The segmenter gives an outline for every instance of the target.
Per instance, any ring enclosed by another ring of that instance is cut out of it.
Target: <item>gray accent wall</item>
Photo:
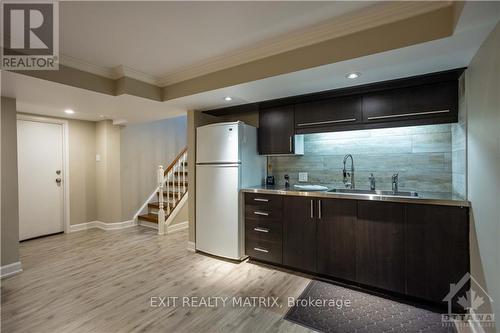
[[[121,129],[121,144],[120,148],[121,152],[121,210],[122,220],[130,220],[147,199],[153,192],[157,186],[157,178],[156,174],[158,165],[162,165],[165,169],[187,145],[187,116],[181,116],[158,121],[127,125]]]
[[[1,126],[1,266],[11,264],[19,261],[19,252],[18,248],[19,238],[18,190],[17,146],[17,137],[16,100],[1,96],[0,120]]]
[[[268,158],[268,173],[274,175],[279,186],[284,184],[284,175],[289,174],[292,183],[298,183],[298,172],[308,172],[308,183],[327,185],[325,186],[343,188],[342,177],[342,163],[344,155],[352,154],[354,158],[355,172],[355,182],[357,188],[369,188],[369,176],[372,172],[376,179],[376,189],[391,190],[391,177],[394,173],[399,172],[399,190],[413,190],[430,197],[439,197],[448,198],[452,196],[452,124],[433,125],[326,133],[305,135],[305,152],[303,156],[274,156]]]

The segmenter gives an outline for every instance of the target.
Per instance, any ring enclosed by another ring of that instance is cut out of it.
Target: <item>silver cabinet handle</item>
[[[254,198],[254,201],[264,202],[268,202],[269,200],[268,199],[258,198]]]
[[[311,200],[310,203],[310,218],[313,219],[314,217],[314,207],[313,200]]]
[[[255,230],[254,231],[265,233],[269,233],[269,229],[257,227],[253,229]]]
[[[392,118],[404,117],[411,116],[415,116],[431,114],[448,113],[451,111],[449,110],[440,110],[436,111],[430,111],[413,113],[399,114],[392,115],[374,116],[366,118],[369,120],[383,119]]]
[[[267,216],[270,214],[264,212],[256,211],[254,211],[255,216],[256,215]]]
[[[290,136],[289,139],[289,151],[292,152],[293,152],[292,141],[292,136]]]
[[[348,122],[352,122],[358,120],[355,118],[351,118],[347,119],[334,120],[315,122],[301,123],[297,124],[298,127],[309,126],[319,125],[328,124],[339,123]]]
[[[321,219],[322,217],[322,205],[321,200],[318,200],[318,219]]]
[[[253,249],[256,251],[267,253],[270,252],[268,250],[256,247]]]

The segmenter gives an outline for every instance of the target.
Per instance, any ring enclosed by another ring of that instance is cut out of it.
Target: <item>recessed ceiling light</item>
[[[75,112],[71,109],[66,109],[64,112],[67,114],[74,114]]]
[[[362,74],[358,72],[351,72],[353,73],[348,73],[344,76],[349,79],[355,79],[357,78]]]
[[[232,97],[228,96],[227,96],[223,98],[225,99],[223,100],[228,101],[232,101]]]

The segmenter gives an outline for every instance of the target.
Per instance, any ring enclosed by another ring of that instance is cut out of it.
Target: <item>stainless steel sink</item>
[[[398,192],[379,190],[374,190],[354,189],[332,189],[327,192],[346,194],[356,194],[373,195],[390,196],[413,197],[418,197],[418,193],[413,191],[398,191]]]

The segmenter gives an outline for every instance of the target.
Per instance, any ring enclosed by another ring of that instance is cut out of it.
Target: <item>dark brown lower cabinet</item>
[[[356,279],[359,283],[395,292],[405,293],[405,223],[404,204],[396,203],[365,201],[358,201],[357,207],[358,213],[356,228]]]
[[[469,238],[468,209],[459,207],[435,206],[427,205],[407,204],[407,211],[406,250],[407,294],[413,296],[437,302],[441,302],[450,290],[450,284],[458,282],[469,270]]]
[[[355,231],[357,216],[356,218],[357,209],[355,200],[321,199],[316,201],[321,207],[321,216],[318,216],[317,223],[317,269],[318,273],[331,276],[336,278],[355,281],[356,275],[356,246]]]
[[[283,205],[283,264],[287,266],[311,272],[315,272],[316,266],[316,210],[316,199],[312,198],[291,196],[285,197]]]
[[[252,258],[334,278],[405,295],[440,304],[448,292],[451,283],[456,283],[470,270],[469,255],[469,225],[468,208],[435,205],[292,196],[259,196],[257,202],[253,196],[246,196],[246,252]]]

